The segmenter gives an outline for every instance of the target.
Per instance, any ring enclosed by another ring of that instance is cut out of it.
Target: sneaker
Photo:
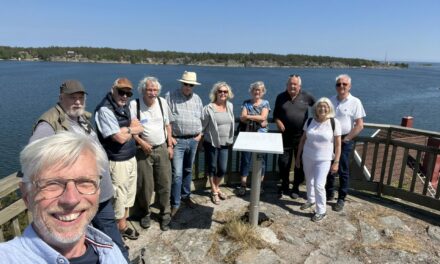
[[[237,191],[237,196],[241,197],[246,195],[246,186],[240,186]]]
[[[316,204],[314,203],[307,202],[305,203],[302,205],[301,204],[300,210],[305,210],[314,206]]]
[[[326,217],[326,213],[321,214],[315,213],[315,215],[310,219],[314,222],[318,222],[322,220]]]
[[[189,197],[187,198],[186,198],[182,200],[185,205],[190,208],[192,208],[192,209],[196,207],[196,203],[194,203],[194,201]]]
[[[140,222],[140,226],[145,229],[148,229],[150,227],[151,223],[150,215],[148,215],[144,216],[143,218],[141,218]]]
[[[170,229],[170,225],[171,219],[169,218],[165,218],[164,220],[163,218],[160,224],[160,229],[163,231],[168,231]]]
[[[172,218],[173,217],[177,214],[177,213],[179,209],[178,207],[172,207],[171,210],[170,214]]]
[[[299,194],[295,192],[291,192],[290,195],[291,198],[294,199],[294,200],[299,198]]]
[[[338,199],[338,200],[333,209],[334,211],[339,212],[343,210],[344,206],[344,200]]]
[[[139,233],[135,230],[132,229],[128,227],[123,231],[120,230],[120,232],[122,237],[125,238],[132,240],[137,240],[139,236]]]
[[[226,200],[227,199],[227,195],[224,193],[220,191],[218,193],[218,197],[222,200]]]

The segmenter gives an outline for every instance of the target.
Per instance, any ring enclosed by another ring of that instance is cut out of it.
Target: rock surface
[[[440,263],[440,228],[432,224],[420,219],[412,217],[403,210],[394,210],[377,202],[368,201],[352,196],[347,197],[344,210],[338,213],[331,208],[335,201],[328,201],[326,218],[319,223],[312,222],[313,209],[301,211],[299,207],[304,203],[305,192],[300,199],[293,200],[287,196],[277,198],[276,187],[265,186],[265,193],[261,195],[260,210],[268,216],[270,220],[262,223],[260,227],[255,229],[260,242],[257,246],[246,246],[240,241],[235,241],[221,232],[223,226],[232,219],[243,216],[249,206],[249,195],[242,198],[235,196],[232,188],[222,188],[228,195],[228,199],[215,206],[210,202],[208,192],[198,192],[192,196],[199,205],[193,209],[182,206],[173,220],[169,231],[164,232],[160,230],[157,218],[153,216],[152,226],[144,231],[135,220],[130,222],[141,234],[138,240],[126,242],[130,249],[130,253],[133,263],[262,263],[392,263]]]

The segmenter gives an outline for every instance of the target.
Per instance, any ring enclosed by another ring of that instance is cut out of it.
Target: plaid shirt
[[[169,112],[170,122],[172,126],[172,130],[173,136],[182,136],[195,135],[201,133],[202,129],[202,125],[201,121],[203,106],[202,102],[200,98],[197,94],[193,93],[189,97],[184,96],[180,88],[172,92],[168,92],[166,95],[166,99],[169,106],[170,114]]]

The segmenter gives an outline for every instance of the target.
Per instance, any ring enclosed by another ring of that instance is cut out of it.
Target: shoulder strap
[[[308,118],[307,123],[307,129],[311,123],[313,118]]]
[[[330,118],[332,129],[333,130],[333,134],[334,134],[335,128],[335,122],[334,118]]]
[[[157,97],[159,104],[162,116],[163,122],[164,133],[165,139],[167,139],[166,130],[165,120],[164,115],[162,104],[161,99],[159,96]]]
[[[140,121],[140,102],[138,97],[136,100],[136,111],[137,109],[136,115],[138,120]]]

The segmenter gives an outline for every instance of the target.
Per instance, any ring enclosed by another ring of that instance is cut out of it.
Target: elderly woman
[[[338,165],[341,152],[341,126],[337,119],[334,119],[335,112],[331,102],[328,98],[322,97],[313,105],[313,119],[311,118],[306,122],[303,128],[304,132],[299,144],[297,158],[302,154],[303,168],[306,179],[307,191],[307,202],[300,207],[301,211],[310,208],[316,204],[316,209],[312,221],[316,222],[320,221],[326,217],[326,196],[325,185],[327,176],[329,172],[334,173],[338,172]],[[300,159],[296,159],[296,167],[300,167]]]
[[[233,143],[234,129],[234,121],[233,106],[229,99],[233,99],[233,94],[230,86],[225,82],[217,82],[214,85],[209,95],[211,102],[203,108],[202,122],[204,137],[203,145],[205,150],[205,161],[207,165],[207,169],[206,173],[209,178],[211,186],[211,199],[214,204],[219,204],[220,200],[226,199],[226,195],[222,193],[219,186],[221,181],[227,170],[228,152],[228,147]]]
[[[268,101],[262,98],[266,92],[265,84],[261,81],[258,81],[251,84],[250,87],[249,92],[252,98],[244,101],[241,108],[242,110],[240,118],[244,131],[255,132],[262,132],[264,133],[268,131],[267,124],[267,118],[271,109]],[[241,177],[241,185],[237,193],[238,196],[244,196],[246,193],[246,186],[251,160],[251,152],[242,152],[241,159],[240,173]],[[265,167],[267,155],[263,155],[262,160],[261,179],[263,182],[265,171]]]

